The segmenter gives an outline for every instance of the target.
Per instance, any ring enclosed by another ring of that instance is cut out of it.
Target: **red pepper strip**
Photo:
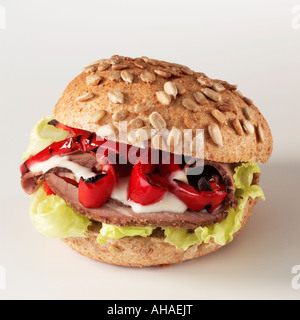
[[[81,151],[90,151],[100,146],[105,143],[113,150],[112,145],[114,142],[109,141],[99,137],[94,133],[92,133],[89,131],[68,126],[61,123],[54,119],[54,120],[51,121],[47,123],[63,130],[68,131],[69,131],[72,136],[76,137],[78,138],[75,139],[80,140],[81,147]],[[116,142],[117,149],[118,148],[118,142]],[[84,137],[84,139],[81,138]]]
[[[208,212],[211,213],[222,203],[227,194],[225,190],[225,185],[215,185],[212,183],[210,183],[213,189],[215,187],[214,191],[202,191],[198,192],[195,188],[181,181],[177,180],[170,180],[169,183],[169,191],[186,204],[188,208],[194,211],[199,211],[203,209],[208,206],[209,206]]]
[[[175,163],[176,157],[179,157],[176,155],[171,155],[170,160],[170,164],[160,164],[159,167],[160,174],[165,177],[168,181],[169,185],[169,191],[173,194],[179,199],[186,204],[188,208],[194,211],[199,211],[207,207],[210,213],[214,211],[223,201],[227,194],[225,190],[225,186],[222,184],[218,184],[215,182],[209,182],[212,189],[212,191],[197,190],[192,186],[178,180],[173,180],[171,174],[182,169],[180,165]],[[181,161],[176,161],[178,163]]]
[[[112,192],[115,185],[114,179],[112,174],[108,173],[109,174],[100,174],[92,178],[84,180],[81,178],[79,183],[78,192],[78,198],[82,205],[87,208],[98,208],[104,204],[110,197]]]
[[[89,208],[98,208],[104,204],[111,196],[113,190],[117,182],[117,174],[114,165],[107,162],[102,167],[102,173],[97,175],[94,177],[85,180],[81,177],[78,188],[78,198],[84,207]]]
[[[172,154],[170,154],[170,163],[168,164],[159,164],[159,171],[162,176],[167,178],[168,179],[172,173],[177,171],[182,170],[181,167],[181,156]]]
[[[149,163],[150,164],[144,163],[145,157],[146,156],[142,155],[139,160],[133,167],[128,186],[128,200],[133,201],[142,205],[149,205],[157,202],[161,200],[165,194],[168,189],[168,184],[166,179],[153,171],[158,168],[158,165]]]
[[[108,158],[99,158],[101,159],[97,159],[102,166],[102,172],[112,175],[115,184],[116,184],[118,180],[118,177],[116,169],[114,164],[109,160],[106,159]]]
[[[95,134],[88,131],[71,127],[61,123],[54,119],[47,123],[61,129],[65,130],[70,132],[73,136],[90,135],[90,141],[86,147],[83,151],[90,150],[92,146],[98,147],[99,145],[103,145],[103,147],[100,151],[107,156],[111,153],[123,158],[121,164],[128,164],[128,156],[130,148],[139,149],[138,147],[133,146],[118,142],[112,141],[107,140],[100,138],[103,142],[99,143],[99,138]],[[120,164],[120,160],[116,163]]]
[[[74,151],[89,151],[93,150],[98,147],[104,143],[104,141],[97,140],[96,134],[91,134],[87,132],[85,135],[74,137],[68,138],[62,141],[52,143],[51,145],[47,147],[43,150],[35,155],[31,157],[21,165],[20,170],[23,175],[29,171],[31,166],[35,163],[45,161],[53,156],[57,155],[61,155],[70,153]]]
[[[91,140],[88,144],[88,149],[91,150],[91,147],[95,146],[96,147],[103,144],[103,148],[101,151],[107,156],[109,152],[115,154],[122,158],[123,161],[118,161],[118,164],[126,164],[130,161],[128,160],[129,151],[137,153],[137,150],[142,150],[135,146],[128,145],[124,143],[106,140],[102,138],[100,138],[103,142],[99,144],[99,138],[93,133],[84,130],[71,127],[61,123],[54,119],[47,123],[61,129],[65,130],[70,132],[73,136],[90,135]]]
[[[71,135],[75,136],[82,135],[88,133],[88,131],[81,129],[79,129],[65,125],[59,122],[55,119],[54,119],[50,121],[49,120],[48,125],[52,125],[57,128],[60,129],[70,132]]]
[[[128,200],[133,201],[142,205],[149,205],[157,202],[161,200],[165,194],[168,189],[168,185],[166,179],[162,177],[157,174],[149,173],[145,173],[143,168],[143,164],[137,163],[133,168],[130,178],[128,189]]]
[[[45,180],[44,182],[44,190],[47,196],[54,195],[55,195],[55,194],[49,186]]]

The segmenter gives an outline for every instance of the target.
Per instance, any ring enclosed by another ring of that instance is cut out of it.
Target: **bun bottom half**
[[[101,227],[101,223],[94,222],[89,229],[87,238],[66,238],[61,240],[78,253],[89,258],[103,262],[116,265],[130,267],[163,266],[172,264],[176,264],[203,256],[216,251],[222,247],[214,242],[213,239],[208,244],[192,245],[187,250],[179,249],[172,245],[164,241],[164,237],[163,232],[158,229],[154,231],[152,235],[146,238],[138,236],[113,239],[108,240],[106,244],[99,244],[96,239]],[[249,198],[244,211],[241,224],[241,228],[233,235],[234,237],[243,229],[249,218],[257,201]]]

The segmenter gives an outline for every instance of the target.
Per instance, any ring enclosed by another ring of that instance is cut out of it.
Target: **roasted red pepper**
[[[104,204],[110,197],[114,187],[115,183],[112,174],[98,174],[97,176],[84,180],[81,178],[79,183],[78,192],[78,198],[82,205],[87,208],[98,208]]]
[[[49,186],[45,180],[44,182],[44,190],[47,196],[54,195],[55,195],[55,194]]]
[[[213,181],[206,181],[210,190],[203,190],[199,189],[199,191],[192,186],[182,181],[178,180],[172,178],[172,173],[177,171],[182,170],[180,164],[180,160],[179,156],[175,155],[170,155],[170,164],[160,164],[159,166],[160,174],[164,176],[168,181],[169,187],[169,191],[179,199],[186,204],[188,208],[194,211],[200,211],[207,207],[210,213],[214,211],[223,201],[227,194],[225,190],[225,186],[219,182]]]
[[[97,208],[103,205],[111,196],[113,190],[117,182],[117,173],[114,165],[106,161],[106,163],[102,165],[102,172],[94,177],[86,179],[81,178],[78,187],[78,197],[83,206],[87,208]]]
[[[166,179],[154,171],[158,170],[158,165],[154,164],[151,164],[151,160],[148,152],[146,155],[146,157],[148,153],[148,160],[150,163],[147,163],[145,156],[141,156],[137,163],[133,167],[128,187],[128,200],[138,203],[142,205],[149,205],[160,201],[163,197],[168,189],[168,184]]]
[[[57,128],[60,129],[67,131],[69,131],[72,136],[76,136],[86,134],[88,131],[81,129],[71,127],[63,124],[59,122],[55,119],[54,119],[50,121],[49,120],[48,125],[52,125]]]
[[[61,141],[53,143],[40,152],[35,155],[31,157],[21,165],[20,169],[22,176],[29,171],[31,166],[32,165],[37,162],[45,161],[53,156],[58,155],[62,155],[70,153],[74,151],[83,151],[81,152],[91,151],[96,149],[103,144],[107,140],[101,139],[94,133],[84,130],[70,127],[60,123],[55,120],[51,120],[48,124],[54,125],[57,129],[58,128],[65,130],[69,132],[71,136]]]
[[[52,143],[51,145],[47,147],[43,150],[35,155],[31,157],[21,165],[20,170],[23,175],[30,170],[31,165],[38,162],[45,161],[56,155],[61,155],[68,154],[75,151],[80,151],[84,152],[93,150],[97,148],[102,145],[105,141],[97,140],[96,134],[90,134],[88,132],[84,135],[73,137],[68,138],[62,141]]]
[[[82,152],[98,150],[97,155],[100,151],[100,156],[104,155],[115,154],[116,156],[116,163],[118,163],[118,171],[120,176],[125,176],[129,175],[132,168],[128,158],[130,153],[135,154],[140,152],[139,148],[117,142],[107,140],[100,138],[94,133],[80,129],[70,127],[60,123],[55,120],[53,120],[48,123],[58,128],[68,131],[71,136],[62,141],[52,143],[52,144],[37,154],[31,157],[21,165],[20,170],[23,175],[29,171],[31,166],[32,165],[37,162],[45,161],[56,155],[64,155],[76,151],[82,151]],[[99,146],[103,146],[103,148],[98,148]]]
[[[212,186],[213,191],[198,191],[192,186],[185,183],[181,181],[175,180],[171,180],[173,181],[169,181],[169,191],[186,204],[188,208],[194,211],[199,211],[208,206],[208,212],[213,212],[223,201],[227,194],[225,190],[225,185],[218,185],[210,182],[211,188]]]
[[[160,163],[159,166],[159,171],[162,176],[168,179],[172,173],[177,171],[181,170],[182,157],[178,155],[172,154],[170,154],[167,159],[169,163],[168,164],[164,164]]]

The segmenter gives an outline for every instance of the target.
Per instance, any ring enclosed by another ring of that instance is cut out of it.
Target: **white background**
[[[0,7],[6,11],[6,29],[0,28],[0,59],[1,159],[0,208],[0,282],[0,299],[296,299],[300,299],[300,289],[292,285],[292,267],[300,264],[299,208],[300,150],[299,138],[300,116],[300,0],[226,0],[195,1],[159,0],[112,1],[74,0],[0,0]],[[267,198],[266,202],[259,201],[254,213],[242,234],[229,245],[212,255],[167,268],[130,269],[108,265],[81,257],[57,240],[48,239],[36,232],[32,226],[28,214],[29,197],[21,191],[19,168],[22,153],[27,146],[29,133],[35,122],[45,115],[50,115],[64,88],[86,65],[95,60],[109,57],[114,54],[136,57],[143,56],[184,64],[213,78],[219,78],[238,85],[240,90],[254,101],[270,124],[274,139],[274,152],[268,164],[262,166],[262,185]]]

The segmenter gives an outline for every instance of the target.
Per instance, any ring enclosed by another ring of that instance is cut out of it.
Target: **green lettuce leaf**
[[[48,196],[44,191],[43,187],[42,187],[32,195],[30,210],[30,218],[35,228],[41,233],[48,237],[53,238],[83,237],[85,237],[87,229],[91,222],[88,218],[75,212],[63,199],[55,195]]]
[[[97,238],[97,242],[100,243],[106,243],[107,239],[117,239],[122,238],[126,236],[138,236],[145,237],[150,236],[155,228],[151,227],[123,227],[106,224],[102,224],[102,227],[99,234]]]
[[[68,132],[64,130],[55,128],[53,125],[48,125],[48,122],[52,120],[52,117],[45,117],[38,121],[30,133],[29,144],[27,148],[23,154],[22,160],[25,162],[30,156],[36,154],[54,142],[63,140],[68,136]]]
[[[164,230],[165,238],[165,242],[167,242],[173,245],[178,249],[183,249],[185,250],[196,243],[201,243],[196,233],[194,232],[189,232],[189,230],[185,229],[179,229],[168,227],[167,227],[162,230]]]

